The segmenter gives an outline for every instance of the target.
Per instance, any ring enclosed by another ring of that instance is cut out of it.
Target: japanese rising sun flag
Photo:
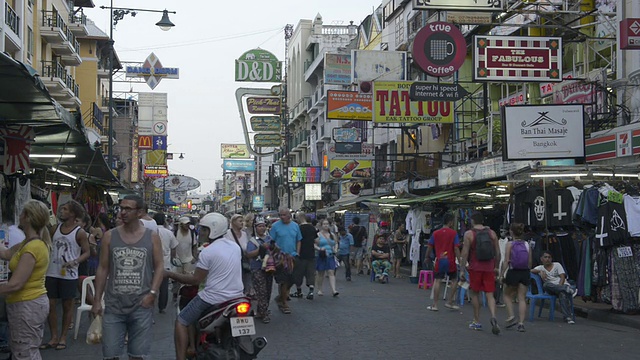
[[[34,141],[35,135],[33,128],[26,126],[9,126],[4,128],[0,128],[0,137],[4,138],[5,146],[4,162],[2,163],[4,173],[8,175],[13,174],[21,170],[25,171],[29,170],[29,158],[31,143]]]

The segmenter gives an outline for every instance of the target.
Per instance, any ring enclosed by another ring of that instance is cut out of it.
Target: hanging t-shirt
[[[618,244],[624,243],[628,238],[628,231],[627,218],[624,205],[610,201],[608,201],[600,206],[598,209],[599,222],[597,226],[596,239],[600,247],[607,247]]]
[[[528,215],[529,215],[529,207],[525,205],[525,200],[527,196],[528,187],[517,187],[514,189],[513,204],[514,202],[513,211],[513,222],[518,223],[522,223],[526,225],[531,225]]]
[[[569,186],[571,187],[567,187],[567,188],[571,193],[573,197],[573,201],[571,207],[571,214],[574,215],[576,214],[576,210],[577,210],[579,200],[583,190],[577,188],[573,186]]]
[[[631,196],[625,193],[624,198],[624,207],[626,214],[629,234],[633,237],[637,237],[640,236],[640,221],[636,220],[640,218],[640,196]],[[634,219],[634,222],[629,220]]]
[[[547,201],[548,205],[547,208],[549,215],[549,226],[553,227],[564,226],[568,226],[572,225],[572,215],[571,208],[574,198],[570,190],[560,188],[556,189],[547,189]]]
[[[542,189],[537,187],[532,187],[528,189],[524,198],[524,203],[528,211],[528,217],[529,223],[525,223],[525,225],[529,225],[535,227],[545,227],[545,220],[546,210],[544,194]]]

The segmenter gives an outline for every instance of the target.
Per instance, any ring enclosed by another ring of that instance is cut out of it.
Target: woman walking
[[[522,240],[522,236],[524,232],[524,225],[521,223],[512,223],[510,229],[510,234],[514,240],[507,243],[505,251],[505,257],[500,274],[504,274],[505,270],[509,267],[504,280],[506,287],[504,295],[508,316],[506,323],[506,328],[511,328],[517,324],[517,331],[525,333],[524,322],[526,311],[526,302],[525,297],[530,281],[530,270],[532,263],[532,257],[529,245],[526,241]],[[519,319],[517,323],[513,309],[513,297],[517,295]]]
[[[36,200],[30,200],[25,205],[19,218],[20,227],[24,232],[26,237],[21,244],[9,249],[0,244],[0,259],[9,260],[9,265],[12,275],[8,282],[0,285],[0,294],[6,295],[7,310],[10,335],[10,347],[12,354],[12,359],[24,360],[41,359],[39,348],[42,341],[44,330],[44,325],[49,312],[49,301],[46,294],[45,283],[45,276],[49,263],[49,255],[51,243],[50,235],[46,227],[49,223],[49,210],[45,204]]]
[[[336,280],[335,275],[336,263],[334,254],[335,254],[336,239],[335,234],[330,232],[330,222],[326,219],[321,220],[321,229],[315,242],[315,247],[318,252],[318,255],[316,261],[316,269],[318,273],[316,279],[315,289],[317,289],[317,295],[322,296],[323,282],[324,282],[325,272],[328,274],[330,286],[334,297],[338,296],[339,294],[336,289]]]
[[[393,269],[395,278],[400,278],[400,268],[402,260],[405,256],[405,246],[407,242],[407,234],[404,222],[400,222],[394,235],[392,244],[393,252]]]

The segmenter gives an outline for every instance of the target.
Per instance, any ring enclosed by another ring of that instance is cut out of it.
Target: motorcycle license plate
[[[251,335],[255,335],[256,333],[255,327],[254,318],[249,316],[250,317],[234,317],[230,318],[232,336],[234,337]]]

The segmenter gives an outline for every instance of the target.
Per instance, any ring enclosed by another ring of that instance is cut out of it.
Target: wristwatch
[[[150,290],[149,292],[152,296],[157,297],[158,293],[156,290]]]

